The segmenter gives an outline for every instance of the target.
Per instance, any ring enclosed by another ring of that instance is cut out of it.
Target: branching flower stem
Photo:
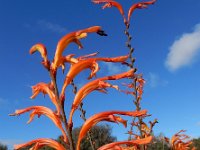
[[[95,145],[92,138],[91,134],[92,134],[90,130],[87,134],[87,137],[89,140],[92,150],[95,150]],[[83,109],[83,103],[81,103],[79,107],[80,113],[81,111],[81,116],[80,116],[83,120],[85,123],[86,119],[85,115],[86,111]],[[75,85],[73,79],[71,83],[71,84],[73,87],[73,93],[76,94],[77,92],[77,86]]]
[[[65,112],[64,109],[64,103],[62,106],[61,101],[59,98],[59,93],[57,84],[56,80],[56,76],[50,71],[49,71],[51,79],[53,83],[55,90],[55,94],[57,102],[61,110],[61,115],[60,113],[62,121],[64,125],[68,135],[69,144],[70,146],[70,150],[74,150],[74,148],[75,150],[73,141],[72,136],[72,129],[69,128],[68,125]]]

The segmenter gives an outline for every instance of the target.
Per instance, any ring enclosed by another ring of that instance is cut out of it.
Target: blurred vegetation
[[[90,132],[91,132],[92,137],[95,147],[95,149],[99,148],[99,147],[108,143],[109,143],[113,142],[117,140],[116,137],[112,136],[112,128],[108,125],[98,125],[93,127]],[[88,140],[86,136],[82,141],[81,144],[81,150],[92,150],[89,140]],[[75,142],[75,145],[78,138],[78,137],[81,127],[77,127],[79,128],[74,128],[72,132],[72,135]],[[54,149],[47,146],[44,147],[39,150],[54,150]],[[63,144],[64,146],[64,141],[63,143],[62,138],[61,136],[57,138],[57,140],[58,142]],[[22,150],[28,150],[32,147],[30,146],[25,148],[19,149]],[[0,150],[4,150],[5,149],[1,149],[0,147]],[[6,148],[5,150],[7,150]]]
[[[117,139],[116,137],[112,136],[112,128],[108,125],[97,125],[99,126],[94,126],[91,130],[92,136],[93,142],[94,140],[95,149],[96,149],[108,143],[110,143],[116,141]],[[162,133],[157,136],[155,136],[152,143],[150,144],[148,144],[148,146],[147,150],[171,150],[168,144],[163,140],[164,136]],[[81,144],[81,150],[92,150],[89,141],[86,136],[82,141]],[[75,142],[77,141],[78,137],[81,127],[79,127],[74,129],[73,130],[73,137]],[[200,150],[200,138],[195,138],[191,141],[193,141],[193,146],[197,147],[196,148],[196,150]],[[0,150],[8,150],[7,146],[0,143]],[[54,150],[53,148],[46,146],[40,149],[41,150]],[[61,136],[57,138],[57,140],[58,142],[64,144],[63,140],[62,142],[62,138]],[[20,150],[28,150],[32,147],[30,146],[22,149]]]
[[[8,150],[7,146],[1,143],[0,144],[0,150]]]

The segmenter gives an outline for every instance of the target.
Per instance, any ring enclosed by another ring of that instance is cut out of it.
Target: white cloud
[[[66,28],[59,25],[60,24],[55,24],[47,21],[45,20],[39,20],[37,23],[38,26],[43,29],[53,31],[51,32],[61,33],[65,33],[63,34],[67,33],[67,29]]]
[[[171,71],[174,71],[182,67],[190,65],[193,63],[197,55],[200,51],[200,24],[197,24],[195,27],[194,31],[190,33],[184,33],[179,39],[174,41],[174,42],[170,48],[169,51],[165,64],[167,68]]]
[[[160,79],[162,78],[158,76],[160,75],[153,73],[149,73],[149,75],[147,79],[147,83],[151,86],[150,87],[154,88],[160,86],[166,86],[168,83],[168,81],[163,79]]]

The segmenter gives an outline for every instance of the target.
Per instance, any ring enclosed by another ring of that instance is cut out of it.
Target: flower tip
[[[98,35],[103,36],[109,36],[104,32],[106,31],[100,30],[96,32]]]

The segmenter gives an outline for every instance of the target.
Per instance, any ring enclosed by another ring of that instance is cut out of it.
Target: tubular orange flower
[[[99,79],[97,79],[95,80],[90,82],[83,86],[77,93],[74,99],[71,109],[68,123],[70,124],[68,125],[72,125],[72,117],[75,111],[81,103],[84,98],[90,93],[95,90],[102,90],[108,87],[112,87],[118,90],[118,86],[113,85],[103,81]]]
[[[39,148],[42,148],[44,146],[48,146],[53,148],[57,150],[65,150],[65,149],[62,144],[61,144],[54,140],[50,139],[42,138],[38,138],[40,139],[36,139],[23,144],[14,145],[14,149],[17,150],[19,150],[25,147],[30,146],[34,144],[36,144],[30,149],[35,150],[39,150]]]
[[[43,44],[40,43],[36,44],[35,45],[31,47],[30,52],[29,50],[30,54],[36,53],[34,52],[39,51],[41,55],[42,59],[43,57],[43,62],[42,62],[44,66],[48,69],[49,69],[50,65],[50,63],[47,57],[47,52],[46,48]]]
[[[89,77],[88,77],[89,79],[93,77],[99,69],[99,67],[95,60],[93,59],[89,59],[91,60],[84,60],[80,61],[77,63],[71,66],[71,67],[65,78],[65,79],[62,89],[61,93],[61,97],[64,97],[64,93],[66,88],[71,82],[75,76],[81,72],[82,70],[90,68],[92,71]]]
[[[91,79],[94,75],[95,77],[96,73],[99,69],[99,67],[97,63],[95,62],[97,61],[114,62],[123,62],[128,59],[128,55],[123,56],[110,58],[90,58],[82,60],[81,60],[77,63],[71,66],[71,67],[65,78],[65,80],[62,88],[61,95],[61,96],[63,100],[65,90],[67,86],[68,86],[75,76],[85,69],[86,69],[90,68],[92,71],[89,77],[87,78]]]
[[[53,83],[49,83],[47,84],[42,82],[40,83],[39,83],[34,86],[32,86],[32,91],[33,95],[29,98],[33,99],[40,93],[42,92],[44,94],[48,94],[52,102],[56,107],[57,113],[60,114],[60,108],[56,100],[56,98],[54,92],[53,93],[54,88],[52,84]]]
[[[125,23],[126,21],[126,19],[125,14],[123,8],[120,3],[117,2],[113,0],[93,0],[92,2],[96,4],[107,3],[103,6],[102,7],[103,9],[113,7],[113,6],[117,8],[122,16],[124,20]]]
[[[149,7],[147,6],[153,4],[157,1],[155,0],[151,0],[147,2],[140,2],[132,5],[129,10],[128,15],[128,23],[129,25],[130,21],[131,16],[135,9],[141,9]]]
[[[26,112],[32,111],[30,115],[29,121],[26,123],[30,123],[33,120],[35,115],[38,115],[39,118],[41,115],[45,115],[46,116],[53,121],[56,126],[60,129],[64,137],[64,141],[68,142],[66,141],[68,141],[66,135],[66,134],[62,126],[62,124],[58,115],[57,115],[50,109],[46,107],[42,106],[32,106],[24,109],[18,110],[16,110],[14,114],[9,114],[12,116],[20,115]]]
[[[100,32],[101,33],[105,33],[101,30],[101,27],[99,26],[95,26],[88,28],[74,32],[68,34],[61,38],[57,45],[56,51],[55,53],[54,60],[51,66],[52,70],[55,71],[56,71],[57,68],[61,65],[62,61],[62,54],[64,50],[71,42],[75,42],[79,47],[80,48],[82,48],[82,46],[79,40],[80,39],[85,38],[87,35],[87,33],[91,33],[95,32],[100,34]],[[102,35],[103,35],[105,34],[101,34]]]
[[[98,150],[106,150],[110,149],[111,150],[113,147],[125,144],[132,145],[141,145],[148,144],[152,141],[153,137],[151,136],[141,139],[139,139],[128,141],[115,142],[107,144],[99,148]],[[119,150],[119,147],[118,148]]]
[[[133,77],[134,75],[134,70],[130,70],[124,73],[119,74],[111,76],[107,76],[105,77],[99,78],[88,83],[83,86],[77,93],[75,97],[71,108],[69,120],[69,124],[71,125],[72,123],[72,119],[74,112],[78,107],[84,98],[90,93],[95,90],[101,89],[100,90],[105,88],[108,87],[112,87],[118,90],[118,87],[116,86],[114,86],[108,83],[104,82],[106,80],[118,80],[124,78]]]
[[[183,132],[185,132],[185,130],[180,130],[179,132],[172,136],[171,141],[170,139],[165,137],[164,140],[168,143],[169,143],[172,149],[175,150],[189,150],[191,148],[192,142],[190,139],[190,137],[185,134],[180,134]],[[195,150],[195,147],[192,148]]]
[[[146,115],[147,111],[148,110],[143,110],[141,111],[128,111],[130,112],[124,111],[114,111],[102,112],[94,115],[88,119],[86,121],[83,125],[80,131],[77,143],[77,150],[81,149],[80,148],[80,143],[83,138],[87,132],[91,127],[95,125],[99,122],[102,121],[119,122],[123,123],[126,127],[126,125],[122,119],[120,118],[115,118],[117,117],[113,115],[115,114],[122,115],[132,116],[133,117],[137,117]]]

